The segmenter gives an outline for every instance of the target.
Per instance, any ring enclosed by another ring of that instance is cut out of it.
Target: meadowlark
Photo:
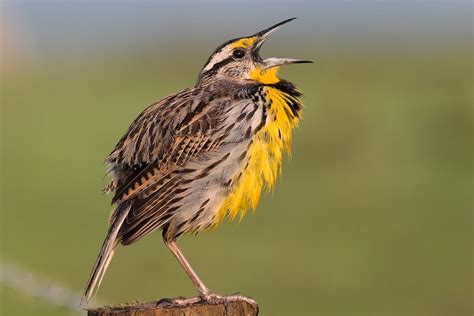
[[[112,202],[115,207],[109,218],[109,227],[99,255],[92,270],[82,301],[87,303],[99,286],[118,244],[129,245],[157,229],[161,229],[164,243],[174,255],[198,290],[200,299],[207,300],[218,297],[211,293],[192,268],[176,244],[176,239],[185,232],[197,233],[216,226],[225,218],[241,217],[250,208],[256,209],[263,186],[271,189],[274,185],[281,167],[283,151],[289,151],[293,128],[298,124],[302,105],[299,99],[301,92],[291,83],[276,76],[280,65],[306,63],[310,61],[287,58],[272,58],[262,59],[258,53],[268,35],[295,18],[286,20],[253,35],[230,40],[219,46],[209,58],[200,72],[196,85],[154,103],[147,108],[135,119],[110,155],[105,159],[112,179],[105,190],[114,194]]]

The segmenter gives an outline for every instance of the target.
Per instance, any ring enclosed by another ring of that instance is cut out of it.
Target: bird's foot
[[[231,295],[223,296],[211,293],[207,293],[196,297],[187,298],[181,297],[174,298],[170,299],[170,298],[161,299],[157,304],[157,306],[165,307],[182,306],[180,307],[188,306],[196,304],[208,303],[213,304],[227,304],[233,302],[245,302],[253,306],[257,306],[257,302],[251,298],[243,296],[237,293]]]
[[[195,297],[187,298],[182,297],[170,298],[166,298],[162,299],[157,302],[157,306],[163,307],[184,306],[189,306],[198,303],[202,301],[202,298],[199,296]]]
[[[226,304],[232,302],[245,302],[253,306],[257,306],[257,302],[251,298],[243,296],[238,293],[232,294],[233,295],[221,296],[216,294],[208,293],[210,294],[201,295],[202,302],[203,301],[218,304]]]

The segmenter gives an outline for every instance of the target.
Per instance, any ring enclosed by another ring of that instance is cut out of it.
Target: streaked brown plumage
[[[297,124],[301,105],[298,98],[301,94],[292,84],[276,77],[276,71],[281,64],[308,62],[284,58],[261,59],[258,53],[263,42],[268,35],[290,19],[249,37],[240,38],[225,43],[213,53],[201,71],[197,84],[193,87],[167,97],[151,105],[137,117],[106,160],[112,180],[105,190],[114,194],[112,201],[116,206],[110,217],[107,235],[87,285],[84,300],[88,301],[98,287],[112,257],[115,246],[119,244],[128,245],[157,229],[161,229],[165,243],[177,258],[196,286],[203,300],[210,297],[210,292],[192,269],[175,244],[176,237],[188,232],[198,232],[217,225],[224,216],[234,217],[237,213],[243,214],[248,207],[256,207],[264,180],[271,188],[281,163],[281,151],[289,146],[292,128]]]

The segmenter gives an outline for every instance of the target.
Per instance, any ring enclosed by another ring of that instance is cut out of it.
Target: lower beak
[[[263,64],[263,69],[268,69],[270,68],[288,64],[309,63],[313,63],[313,61],[296,59],[290,58],[279,58],[273,57],[262,60],[259,55],[259,51],[261,47],[270,34],[280,28],[285,24],[297,18],[291,18],[278,23],[266,29],[255,34],[256,40],[253,51],[254,58],[258,61]]]
[[[266,69],[283,65],[290,64],[292,64],[313,63],[313,61],[296,59],[290,58],[280,58],[272,57],[266,59],[262,61],[263,65],[263,69]]]

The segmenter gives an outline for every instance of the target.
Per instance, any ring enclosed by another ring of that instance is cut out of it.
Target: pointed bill
[[[313,61],[308,60],[304,60],[289,58],[282,58],[273,57],[262,60],[264,65],[263,69],[266,69],[283,65],[290,64],[292,64],[313,63]]]
[[[255,34],[254,36],[265,39],[267,37],[272,33],[277,30],[279,29],[285,24],[291,21],[296,19],[296,17],[292,17],[294,18],[287,19],[278,23],[274,25]]]
[[[262,45],[265,41],[268,36],[274,32],[279,29],[285,24],[297,18],[295,17],[293,18],[287,19],[276,24],[253,35],[253,37],[257,38],[256,42],[254,45],[254,51],[258,53],[258,52]]]
[[[312,61],[289,58],[281,58],[273,57],[262,60],[259,55],[259,51],[262,45],[268,37],[271,34],[282,27],[285,24],[297,18],[295,17],[293,18],[287,19],[276,24],[268,28],[257,33],[252,36],[256,37],[256,42],[254,43],[253,56],[258,60],[260,60],[263,65],[263,69],[266,69],[283,65],[287,64],[306,63],[313,63]]]

